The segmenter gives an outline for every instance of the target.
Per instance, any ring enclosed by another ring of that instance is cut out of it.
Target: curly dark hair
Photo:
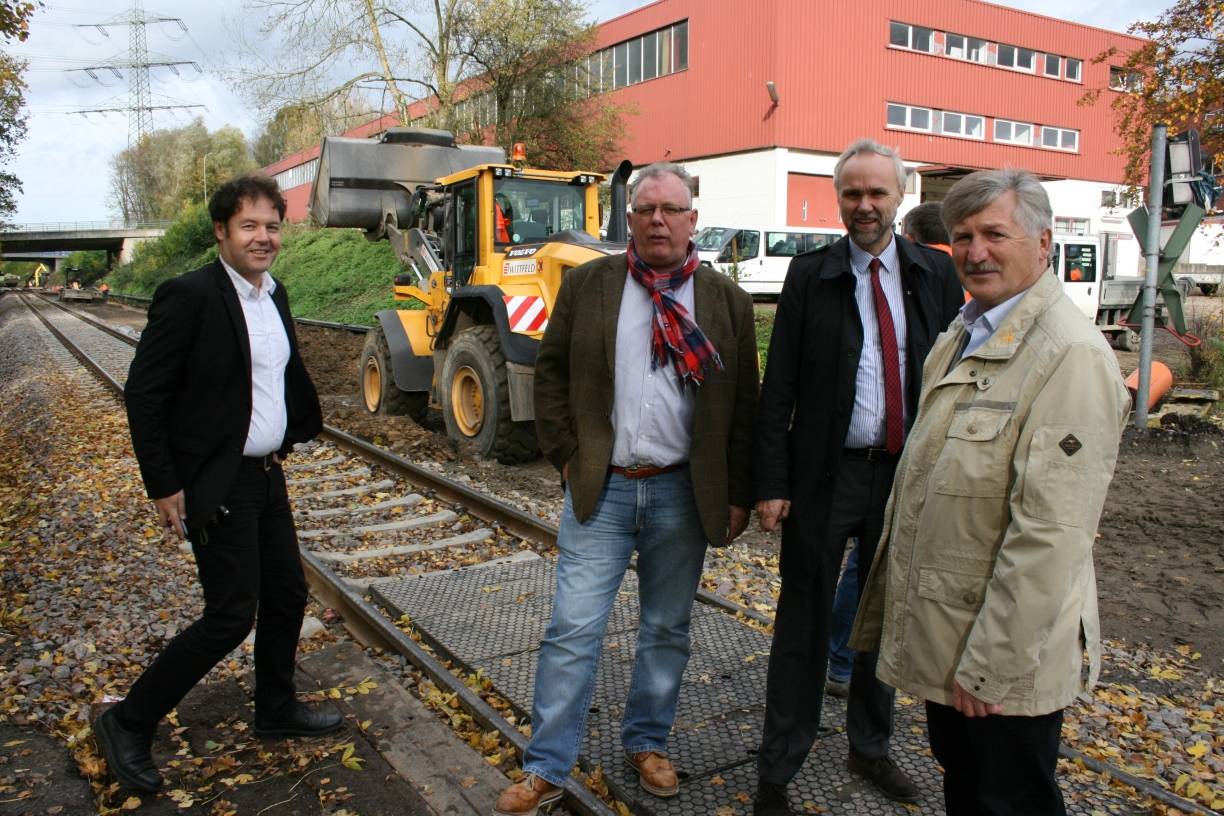
[[[211,220],[215,223],[225,224],[241,209],[243,200],[256,201],[261,198],[269,199],[283,220],[286,212],[286,203],[275,180],[266,175],[254,173],[234,177],[220,186],[211,197],[208,207]]]

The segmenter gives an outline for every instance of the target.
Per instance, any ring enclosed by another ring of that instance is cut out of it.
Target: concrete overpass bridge
[[[130,262],[133,247],[142,241],[162,237],[171,221],[156,221],[129,223],[121,221],[59,222],[11,225],[0,228],[0,258],[29,259],[33,256],[54,260],[57,270],[64,257],[58,254],[87,250],[105,250],[108,254],[108,267],[116,261],[121,264]]]

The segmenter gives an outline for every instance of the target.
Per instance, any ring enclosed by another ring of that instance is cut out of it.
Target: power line
[[[107,28],[126,26],[129,30],[129,51],[124,57],[68,70],[84,72],[102,85],[101,75],[108,73],[121,78],[126,70],[129,88],[129,100],[126,106],[103,107],[75,111],[83,115],[93,113],[127,112],[129,121],[128,144],[132,147],[151,131],[154,111],[181,110],[205,107],[202,105],[169,100],[169,104],[154,105],[149,83],[150,68],[167,68],[178,75],[178,66],[189,66],[199,73],[203,73],[199,64],[188,60],[178,60],[159,55],[149,56],[146,29],[149,24],[176,23],[185,34],[189,30],[181,18],[149,15],[144,12],[141,0],[133,0],[132,9],[97,23],[74,25],[80,29],[95,29],[105,36]]]

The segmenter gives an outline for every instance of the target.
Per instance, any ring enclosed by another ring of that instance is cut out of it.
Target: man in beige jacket
[[[877,674],[882,681],[926,699],[930,744],[943,770],[947,814],[1065,814],[1054,771],[1064,707],[1095,682],[1099,667],[1099,635],[1092,546],[1130,403],[1115,358],[1096,328],[1078,312],[1048,268],[1052,215],[1048,197],[1036,179],[1024,170],[979,171],[956,183],[942,204],[957,271],[972,299],[936,343],[925,363],[919,414],[898,467],[881,540],[862,600],[851,645],[879,651]]]

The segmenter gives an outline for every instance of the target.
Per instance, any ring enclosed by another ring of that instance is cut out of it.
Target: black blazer
[[[159,499],[185,490],[188,530],[199,530],[214,516],[239,470],[251,415],[251,364],[249,339],[243,312],[231,280],[219,260],[159,285],[125,383],[125,401],[134,449],[148,496]],[[280,453],[287,456],[293,444],[311,439],[323,428],[318,397],[299,353],[285,288],[278,282],[272,297],[285,326],[291,353],[284,377],[288,422]]]
[[[848,236],[830,246],[797,256],[790,265],[778,304],[757,415],[754,452],[754,487],[757,499],[790,499],[792,504],[788,520],[784,523],[781,568],[784,573],[813,575],[815,543],[821,540],[827,527],[833,483],[854,406],[857,368],[863,341],[863,329],[855,300],[855,278],[851,267]],[[916,416],[923,364],[937,336],[946,328],[963,304],[963,292],[948,254],[909,241],[899,235],[895,237],[901,270],[907,326],[907,387],[908,423]]]

